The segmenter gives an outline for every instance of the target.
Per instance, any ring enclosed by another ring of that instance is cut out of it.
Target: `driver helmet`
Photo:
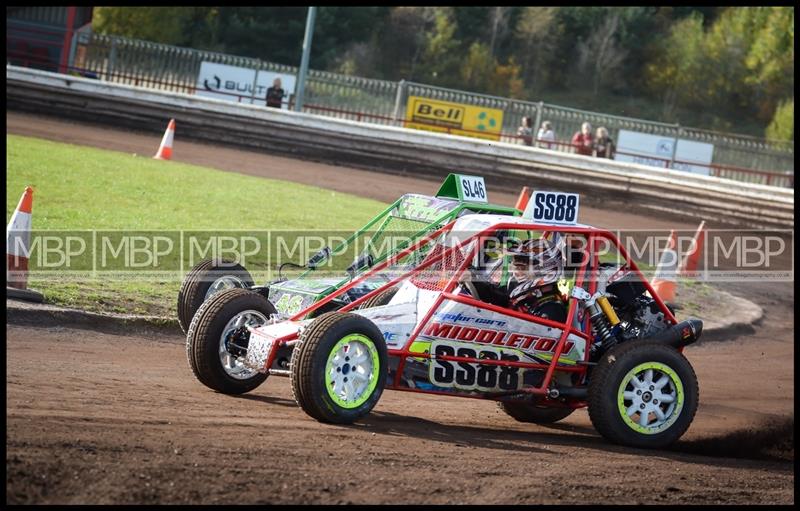
[[[529,287],[537,287],[557,282],[562,277],[563,271],[563,254],[560,248],[560,244],[544,238],[527,240],[512,248],[507,249],[506,253],[512,257],[511,270],[514,277],[519,283],[530,283]]]

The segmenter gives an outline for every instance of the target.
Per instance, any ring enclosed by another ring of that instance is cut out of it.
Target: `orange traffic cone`
[[[660,261],[656,269],[656,273],[651,282],[653,289],[664,302],[674,302],[676,297],[677,282],[676,279],[678,255],[676,251],[677,243],[677,239],[675,231],[671,229],[669,242],[663,253]]]
[[[696,272],[698,264],[703,247],[705,235],[704,226],[706,221],[702,221],[697,230],[690,248],[680,267],[679,274],[683,276],[697,276]]]
[[[171,159],[175,128],[175,120],[171,119],[166,130],[157,153],[154,157],[154,159],[167,160]]]
[[[31,245],[31,229],[33,189],[28,185],[7,227],[7,296],[41,302],[44,297],[37,291],[27,289],[28,264]]]
[[[522,189],[515,205],[515,208],[520,211],[524,211],[527,205],[531,195],[528,187],[524,186]]]

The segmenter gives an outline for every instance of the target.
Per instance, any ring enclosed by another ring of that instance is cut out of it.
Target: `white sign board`
[[[579,194],[545,191],[536,191],[533,194],[523,214],[523,218],[530,219],[536,223],[546,224],[569,225],[576,225],[577,223],[579,208]]]
[[[281,87],[285,92],[282,108],[288,109],[289,96],[294,94],[296,79],[295,75],[258,70],[208,62],[202,62],[198,78],[196,94],[201,96],[241,103],[261,105],[266,106],[266,93],[268,88],[273,86],[275,78],[281,78]]]
[[[456,175],[458,181],[458,185],[461,191],[461,196],[464,201],[488,203],[488,199],[483,178],[478,176]]]
[[[620,130],[618,135],[617,150],[614,159],[616,160],[666,168],[672,158],[673,150],[676,139],[664,136],[648,134],[625,130]],[[706,175],[710,175],[710,166],[713,155],[713,145],[709,144],[681,139],[677,139],[675,150],[673,169]]]

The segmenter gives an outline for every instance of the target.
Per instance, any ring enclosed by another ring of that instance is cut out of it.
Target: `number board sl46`
[[[483,177],[463,175],[456,175],[458,186],[461,193],[458,195],[465,201],[487,203],[488,199]]]

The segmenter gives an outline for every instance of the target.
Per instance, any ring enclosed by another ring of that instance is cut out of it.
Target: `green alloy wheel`
[[[634,341],[617,346],[605,353],[592,373],[589,388],[589,413],[591,421],[598,432],[612,442],[633,447],[650,448],[663,448],[678,440],[686,432],[694,417],[698,406],[699,396],[698,382],[693,369],[685,357],[675,349],[667,345],[645,341]]]
[[[370,320],[354,314],[337,312],[329,312],[314,320],[301,335],[301,341],[293,351],[291,367],[291,384],[295,400],[306,413],[320,421],[345,424],[353,422],[369,413],[380,398],[386,381],[387,365],[387,349],[380,330]]]

